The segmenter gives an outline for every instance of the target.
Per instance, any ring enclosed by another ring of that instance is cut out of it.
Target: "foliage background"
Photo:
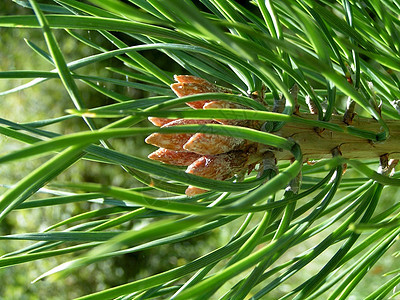
[[[64,280],[58,281],[43,280],[31,285],[32,280],[69,257],[73,258],[74,254],[61,258],[57,257],[19,265],[14,268],[4,268],[0,270],[0,299],[70,299],[138,279],[185,263],[209,251],[211,245],[222,245],[224,233],[217,233],[175,244],[117,257],[89,266],[77,274],[73,274]],[[43,119],[55,118],[65,114],[65,110],[71,107],[71,101],[60,81],[52,80],[19,92],[1,96],[0,117],[20,123],[28,123]],[[0,38],[3,46],[0,55],[0,71],[11,70],[19,70],[50,69],[49,64],[35,56],[23,39],[31,40],[41,47],[46,48],[41,30],[22,30],[6,28],[0,28]],[[101,205],[88,202],[17,211],[4,221],[0,227],[1,235],[42,230],[55,223],[86,211],[98,209]],[[86,161],[82,161],[58,176],[56,180],[62,182],[95,182],[119,186],[134,187],[142,185],[117,166],[112,167]],[[0,192],[6,191],[5,186],[11,185],[42,164],[47,158],[14,163],[7,165],[0,165]],[[94,50],[84,46],[64,32],[58,31],[56,35],[62,46],[63,52],[68,61],[95,54]],[[144,143],[143,138],[129,138],[115,141],[117,147],[145,158],[154,148]],[[113,101],[78,82],[79,87],[88,108],[114,103]],[[63,123],[46,126],[46,130],[57,132],[64,134],[85,130],[86,126],[80,118]],[[29,14],[30,10],[17,5],[10,0],[0,2],[0,15]],[[85,72],[94,75],[110,75],[104,67],[123,67],[117,60],[109,60],[94,66],[86,67]],[[156,63],[164,68],[169,68],[171,72],[179,73],[180,67],[176,65],[171,65],[167,59],[156,51],[146,54]],[[0,153],[7,153],[19,148],[23,144],[4,136],[0,136]],[[5,243],[1,242],[0,256],[32,243],[31,242],[13,241]],[[122,93],[128,97],[137,98],[146,96],[141,91],[130,88],[114,86],[115,91]],[[0,90],[6,90],[29,81],[25,79],[10,81],[0,80]],[[99,43],[105,43],[95,32],[81,31],[86,37]],[[33,196],[31,200],[43,198],[48,195],[39,193]],[[124,229],[133,228],[133,221],[123,225]],[[141,126],[150,126],[146,120]]]
[[[60,281],[43,280],[31,285],[31,280],[65,260],[57,257],[19,265],[13,268],[0,268],[0,299],[70,299],[121,284],[151,274],[159,272],[193,259],[209,249],[208,243],[217,244],[217,236],[208,236],[183,243],[114,258],[91,266]],[[1,96],[0,117],[20,123],[28,123],[43,119],[55,118],[65,114],[65,110],[71,107],[70,98],[59,80],[51,80],[28,89],[7,95]],[[49,64],[34,54],[23,39],[34,41],[39,46],[46,48],[41,30],[24,30],[5,28],[0,28],[0,38],[2,46],[0,53],[0,71],[13,70],[41,70],[52,69]],[[16,211],[0,225],[1,235],[42,230],[55,223],[86,211],[97,209],[102,206],[88,202]],[[81,161],[57,177],[58,182],[97,182],[119,186],[135,187],[141,184],[117,167],[111,167],[87,161]],[[0,194],[6,190],[5,186],[11,185],[42,164],[47,158],[13,163],[9,165],[0,165]],[[84,46],[64,32],[58,31],[56,35],[62,46],[63,52],[69,61],[94,54],[94,50]],[[154,148],[144,143],[142,139],[130,138],[116,141],[119,147],[144,158]],[[88,107],[95,107],[112,103],[113,101],[78,82],[81,91]],[[49,125],[44,129],[65,134],[85,130],[86,124],[80,118],[68,121],[62,125],[58,124]],[[0,1],[0,15],[29,14],[31,10],[21,7],[10,0]],[[104,68],[122,66],[117,60],[111,60],[94,66],[87,67],[85,72],[94,75],[110,75]],[[24,144],[1,135],[0,140],[0,155],[17,149]],[[0,256],[32,243],[23,241],[0,242]],[[25,79],[19,80],[0,80],[0,91],[6,90],[29,81]],[[143,96],[141,91],[130,88],[120,88],[120,92],[132,98]],[[104,43],[96,33],[81,30],[81,34]],[[41,193],[33,195],[32,200],[43,198],[48,195]],[[167,60],[161,61],[155,53],[150,53],[162,65],[167,65]],[[134,225],[128,222],[123,228],[130,228]],[[145,121],[144,126],[149,125]]]
[[[66,257],[46,259],[0,270],[0,298],[9,299],[60,299],[60,295],[66,299],[108,288],[174,267],[192,260],[219,245],[224,245],[243,219],[228,228],[222,228],[211,234],[182,243],[165,246],[147,251],[115,258],[91,265],[60,281],[40,281],[30,285],[31,280],[66,259]],[[70,100],[59,80],[52,80],[20,92],[1,97],[0,117],[22,123],[63,115],[66,109],[71,108]],[[41,70],[52,69],[47,63],[35,56],[22,39],[28,39],[45,48],[41,30],[23,30],[7,28],[0,28],[0,35],[2,47],[0,54],[0,71],[11,70]],[[15,211],[1,224],[0,231],[2,235],[17,233],[40,231],[54,223],[88,210],[96,209],[99,205],[91,203],[83,203],[34,209]],[[94,182],[126,187],[139,186],[137,182],[116,166],[104,166],[94,162],[81,161],[59,176],[56,181],[87,182]],[[382,276],[386,271],[400,267],[397,259],[390,255],[398,249],[394,247],[373,269],[353,295],[356,299],[362,299],[386,281]],[[0,165],[0,184],[11,185],[23,176],[43,163],[47,158],[38,159],[4,165]],[[63,31],[55,31],[57,38],[68,61],[93,54],[93,50],[83,46]],[[296,286],[296,278],[311,277],[335,252],[338,246],[333,246],[324,255],[277,290],[271,296],[282,295]],[[138,156],[144,157],[153,149],[140,139],[129,138],[116,141],[119,149],[126,149],[126,153],[133,152]],[[109,99],[98,93],[93,93],[86,85],[78,85],[88,108],[112,103]],[[51,125],[45,129],[63,134],[81,131],[85,126],[81,119],[74,119],[61,124]],[[380,203],[383,207],[393,205],[400,196],[398,189],[385,187]],[[30,11],[7,0],[0,3],[0,14],[24,14]],[[115,60],[110,60],[85,70],[86,73],[109,76],[104,67],[123,66]],[[170,66],[169,61],[160,59],[165,57],[149,52],[150,59],[164,69],[170,67],[169,71],[176,74],[181,69],[176,65]],[[0,136],[0,153],[6,153],[17,149],[22,145],[8,138]],[[8,253],[31,242],[1,242],[0,254]],[[282,261],[302,252],[317,242],[312,239],[306,243],[290,251],[282,257]],[[0,90],[5,90],[24,82],[25,80],[6,81],[0,80]],[[118,91],[132,98],[142,96],[139,91],[128,88],[122,88]],[[99,39],[97,35],[91,32],[80,32],[91,39]],[[139,225],[129,222],[121,226],[126,229]],[[355,172],[350,172],[345,176],[357,178],[361,176]],[[148,126],[147,122],[143,122],[140,126]],[[41,197],[46,195],[38,194],[33,197]],[[226,287],[230,286],[233,282],[227,282]],[[104,120],[96,120],[101,125]],[[260,219],[255,217],[254,224]],[[339,193],[336,198],[344,195]],[[7,190],[0,187],[0,191]]]

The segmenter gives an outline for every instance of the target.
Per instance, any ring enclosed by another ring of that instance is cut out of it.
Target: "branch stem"
[[[381,142],[374,142],[365,138],[356,137],[347,133],[346,127],[350,127],[343,122],[343,116],[333,115],[330,122],[339,125],[345,129],[344,132],[340,132],[328,130],[321,130],[297,123],[286,123],[285,126],[275,133],[280,136],[292,139],[300,145],[305,160],[312,160],[332,157],[332,150],[338,146],[344,158],[353,159],[363,159],[378,158],[383,155],[388,154],[391,159],[400,159],[400,122],[397,120],[385,120],[386,123],[389,128],[390,134],[389,138]],[[377,121],[371,118],[364,118],[356,116],[353,121],[352,126],[363,130],[372,131],[379,131],[379,125]],[[286,160],[290,159],[294,156],[288,151],[276,151],[275,155],[278,160]],[[307,114],[302,114],[303,118],[312,120],[317,119],[317,115]]]

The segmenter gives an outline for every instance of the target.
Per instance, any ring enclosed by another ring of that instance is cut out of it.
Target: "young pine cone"
[[[182,166],[188,166],[186,172],[192,174],[207,178],[218,180],[226,180],[241,172],[250,170],[254,167],[255,163],[261,160],[262,156],[258,148],[258,144],[250,142],[244,139],[213,134],[198,133],[192,134],[188,133],[170,134],[154,133],[147,137],[145,142],[160,147],[159,149],[148,156],[150,159],[173,165]],[[217,86],[201,78],[189,75],[175,75],[174,77],[177,82],[171,85],[171,88],[178,97],[182,97],[196,94],[217,92],[228,93],[232,91]],[[207,120],[177,119],[167,119],[152,117],[148,118],[155,126],[166,127],[191,124],[221,124],[248,127],[258,129],[261,127],[261,123],[257,121],[237,120],[223,120],[219,119]],[[189,106],[195,109],[216,109],[221,108],[246,109],[246,107],[235,103],[224,101],[202,100],[185,103]],[[185,192],[187,196],[192,196],[203,193],[207,191],[190,185]]]

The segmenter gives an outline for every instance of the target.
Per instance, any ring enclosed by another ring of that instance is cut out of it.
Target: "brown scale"
[[[159,127],[163,126],[173,121],[178,120],[176,119],[161,118],[155,117],[149,117],[148,120],[154,125],[158,127]]]
[[[219,87],[201,78],[189,75],[175,75],[174,78],[178,83],[171,84],[171,88],[175,93],[179,97],[181,97],[193,95],[205,93],[218,93],[216,92],[225,93],[230,93],[231,91],[227,89]],[[185,103],[191,107],[195,109],[202,109],[205,104],[212,100],[202,100],[198,101],[194,101]]]
[[[197,160],[202,157],[201,155],[191,152],[179,151],[175,151],[163,148],[159,148],[159,149],[155,151],[148,156],[150,159],[159,161],[165,163],[180,166],[188,166],[190,165]]]
[[[184,149],[183,147],[187,142],[194,134],[188,133],[175,133],[171,134],[159,133],[154,133],[146,138],[145,142],[152,145],[176,151],[183,151]],[[206,120],[184,119],[179,119],[170,122],[162,126],[161,128],[165,128],[173,126],[185,125],[194,124],[204,124],[217,123],[212,120]]]
[[[197,133],[191,137],[183,146],[185,150],[193,152],[204,155],[213,155],[225,153],[236,149],[240,149],[246,142],[244,139],[221,135],[200,133]]]
[[[243,151],[232,151],[232,152],[216,155],[211,155],[203,156],[189,165],[186,171],[187,173],[192,174],[203,177],[218,180],[225,180],[230,178],[242,170],[246,169],[246,165],[248,162],[249,156]],[[206,192],[206,190],[191,186],[189,186],[185,193],[189,196],[192,196],[197,194]]]

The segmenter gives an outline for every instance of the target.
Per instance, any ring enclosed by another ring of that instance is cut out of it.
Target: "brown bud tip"
[[[160,127],[165,125],[171,122],[177,120],[175,119],[160,118],[156,117],[148,117],[148,120],[154,125]]]
[[[215,92],[230,93],[232,93],[232,90],[222,87],[218,86],[215,84],[211,83],[205,79],[190,75],[174,75],[174,79],[179,83],[196,84],[199,86],[202,86],[207,89],[211,90]]]
[[[206,84],[210,84],[208,81],[202,78],[191,75],[174,75],[174,80],[181,83],[193,83]]]
[[[208,85],[196,83],[173,83],[175,84],[171,84],[171,88],[175,93],[178,97],[182,97],[192,95],[204,93],[218,92],[218,89],[212,85]]]
[[[185,194],[189,197],[190,197],[205,193],[206,192],[208,192],[208,190],[205,190],[197,187],[191,186],[190,186],[186,189]]]
[[[157,133],[153,133],[145,139],[146,143],[163,148],[176,151],[180,151],[184,150],[183,146],[190,138],[193,134],[189,133],[165,134]],[[212,120],[206,120],[184,119],[177,119],[166,124],[161,127],[163,128],[175,126],[194,124],[198,124],[217,123]]]
[[[218,180],[223,180],[227,179],[231,177],[236,173],[245,168],[248,161],[248,155],[242,151],[233,151],[233,152],[217,155],[203,156],[194,162],[187,168],[186,173],[192,174],[203,177]]]
[[[214,124],[218,123],[213,120],[207,119],[178,119],[164,125],[163,127],[167,127],[183,125],[198,124]]]
[[[212,101],[208,103],[202,108],[207,109],[246,109],[246,107],[242,105],[235,103],[227,101]]]
[[[185,150],[205,155],[214,155],[228,152],[232,150],[237,149],[246,143],[244,139],[227,136],[212,134],[197,133],[191,137],[183,146]]]
[[[171,150],[178,151],[183,150],[183,145],[189,140],[192,135],[190,134],[185,133],[177,134],[169,134],[153,133],[145,139],[145,142],[152,145],[159,147],[164,148]]]
[[[173,165],[182,166],[188,166],[201,157],[201,155],[189,152],[179,151],[175,151],[163,148],[159,148],[159,149],[155,151],[148,156],[148,158],[154,160]]]
[[[209,82],[204,79],[197,77],[189,75],[175,75],[174,79],[179,82],[171,85],[171,89],[173,90],[178,97],[182,97],[186,96],[199,94],[204,93],[211,93],[215,92],[230,93],[231,91],[227,89],[219,87],[216,85]],[[200,101],[196,101],[185,103],[195,109],[202,109],[204,105],[211,100],[202,100]]]
[[[212,86],[196,83],[175,83],[171,85],[171,88],[175,93],[178,97],[182,97],[187,96],[204,93],[208,93],[215,92],[218,90],[212,88]],[[187,102],[186,104],[195,109],[202,109],[205,103],[209,102],[209,100],[199,100],[201,101],[197,101]]]

